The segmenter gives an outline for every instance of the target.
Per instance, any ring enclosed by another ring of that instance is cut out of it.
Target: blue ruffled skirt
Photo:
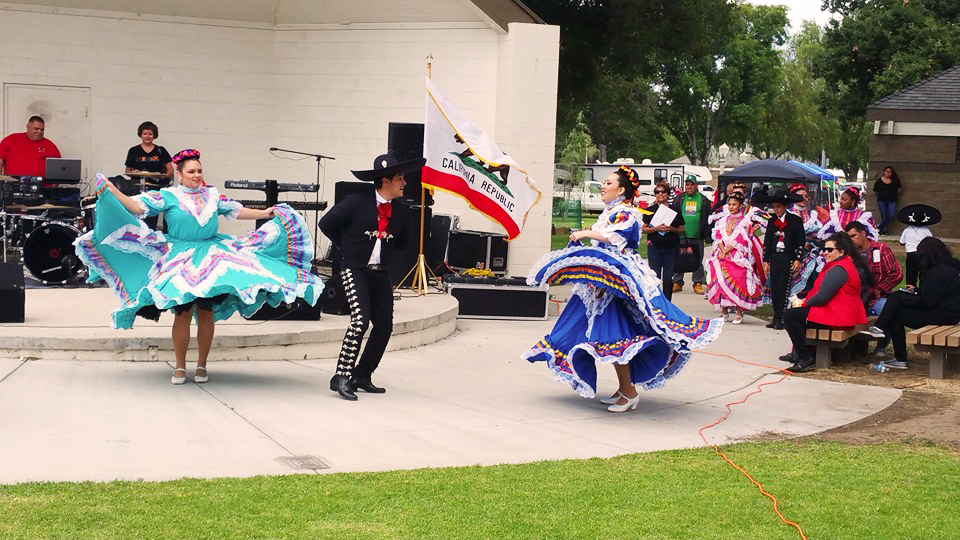
[[[691,350],[704,347],[719,335],[723,322],[721,318],[705,319],[690,317],[666,299],[660,289],[660,280],[640,257],[632,253],[624,254],[605,247],[571,244],[567,248],[549,253],[535,264],[528,278],[530,285],[552,285],[573,284],[574,293],[551,332],[521,356],[531,362],[544,361],[557,379],[568,384],[583,397],[591,398],[596,395],[597,363],[629,365],[631,381],[645,389],[658,388],[680,371],[690,357]]]

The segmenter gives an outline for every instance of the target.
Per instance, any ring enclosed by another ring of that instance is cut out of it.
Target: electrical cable
[[[778,384],[794,374],[788,370],[772,366],[744,361],[730,355],[703,351],[695,351],[700,354],[728,358],[742,364],[760,367],[781,372],[781,377],[775,381],[770,381],[758,384],[754,390],[749,393],[743,399],[725,404],[726,412],[718,420],[701,428],[698,432],[705,444],[713,448],[715,453],[735,469],[744,475],[752,483],[756,486],[761,493],[772,501],[774,511],[782,522],[795,528],[803,540],[807,538],[800,525],[785,518],[779,509],[779,503],[775,496],[764,489],[761,483],[719,449],[717,445],[710,443],[704,434],[706,430],[713,428],[726,420],[732,412],[731,406],[745,403],[753,395],[761,393],[764,386]]]

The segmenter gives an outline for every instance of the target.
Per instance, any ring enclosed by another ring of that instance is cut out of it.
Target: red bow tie
[[[378,232],[382,233],[386,232],[388,221],[392,214],[392,204],[388,202],[386,203],[378,203],[377,212],[378,210]]]

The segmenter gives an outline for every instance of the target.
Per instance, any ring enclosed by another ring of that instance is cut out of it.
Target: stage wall
[[[510,274],[524,274],[531,263],[549,248],[549,237],[559,39],[558,27],[512,23],[505,34],[478,18],[477,22],[329,25],[279,25],[29,6],[0,3],[0,75],[6,95],[34,84],[37,88],[78,87],[89,94],[88,121],[76,121],[77,107],[64,111],[48,100],[38,99],[28,111],[3,109],[4,125],[20,130],[31,113],[47,117],[47,136],[61,145],[65,155],[85,156],[88,172],[121,173],[127,148],[138,143],[135,127],[144,120],[152,120],[161,128],[159,142],[173,152],[188,146],[202,149],[207,179],[216,186],[226,179],[276,179],[287,182],[311,182],[315,175],[315,161],[279,159],[266,150],[272,146],[336,156],[326,164],[323,198],[332,202],[334,182],[353,178],[348,170],[369,167],[374,156],[386,150],[387,122],[423,122],[425,55],[434,55],[433,76],[453,100],[537,179],[544,198],[530,213],[524,234],[510,246]],[[452,196],[438,195],[434,212],[460,214],[462,228],[490,231],[499,229]],[[241,199],[262,199],[260,192],[234,191],[229,194]],[[228,226],[228,232],[242,232],[248,224]],[[57,134],[58,126],[71,131]]]

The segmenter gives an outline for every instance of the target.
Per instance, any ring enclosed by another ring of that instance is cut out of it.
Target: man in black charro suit
[[[806,243],[802,218],[786,210],[794,203],[802,201],[802,197],[784,190],[779,190],[773,195],[761,196],[758,200],[758,204],[770,204],[771,212],[765,233],[763,254],[764,270],[767,275],[767,282],[774,311],[772,320],[765,327],[783,330],[783,316],[790,291],[791,276],[800,271]]]
[[[351,194],[335,205],[319,221],[318,226],[322,233],[341,248],[342,258],[341,278],[350,311],[350,324],[345,335],[338,360],[336,373],[330,382],[330,388],[346,400],[357,400],[356,390],[361,389],[370,393],[384,393],[385,389],[374,385],[371,380],[372,374],[379,364],[392,333],[393,290],[387,268],[394,251],[405,246],[411,234],[409,207],[401,200],[405,184],[404,173],[421,169],[425,162],[423,158],[400,163],[390,154],[377,156],[370,171],[351,171],[359,180],[374,182],[374,190]],[[361,356],[360,347],[364,333],[372,323],[372,330]]]

